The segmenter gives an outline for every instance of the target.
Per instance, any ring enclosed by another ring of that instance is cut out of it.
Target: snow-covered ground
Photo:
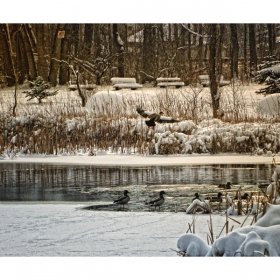
[[[186,232],[189,223],[193,222],[193,215],[187,215],[183,213],[146,213],[86,211],[80,209],[84,204],[70,204],[0,203],[0,210],[0,253],[1,257],[32,257],[32,258],[2,258],[0,266],[6,277],[2,279],[19,279],[14,277],[21,270],[25,279],[54,279],[78,279],[75,277],[93,277],[97,279],[109,279],[105,276],[120,279],[141,279],[145,277],[149,279],[167,279],[179,277],[208,277],[217,276],[217,270],[224,275],[230,272],[226,279],[232,279],[239,275],[246,276],[258,275],[257,280],[263,274],[266,266],[270,267],[270,273],[275,265],[271,258],[254,261],[247,259],[236,258],[226,262],[224,258],[172,258],[178,255],[170,249],[176,249],[177,239]],[[207,222],[211,217],[206,214],[198,214],[195,225],[195,233],[205,241],[208,231]],[[214,236],[218,236],[225,222],[225,215],[213,214],[211,216],[214,228]],[[234,216],[233,218],[242,223],[246,216]],[[239,224],[229,219],[229,229],[233,225],[238,228]],[[74,258],[33,258],[33,257],[72,257]],[[245,225],[251,222],[252,217],[249,217]],[[157,273],[163,273],[161,277],[157,278]],[[96,257],[94,258],[75,258],[75,257]],[[122,277],[120,273],[129,273]],[[149,257],[139,259],[134,257]],[[121,258],[107,258],[109,257],[123,257]]]
[[[90,272],[87,277],[97,277],[103,279],[106,275],[111,278],[123,279],[134,278],[139,279],[148,278],[165,279],[210,277],[211,278],[224,277],[231,279],[244,276],[264,277],[265,267],[269,267],[271,273],[276,266],[270,258],[259,258],[252,263],[248,260],[235,259],[228,260],[220,259],[168,258],[178,256],[170,249],[176,249],[177,239],[188,229],[188,223],[192,222],[193,216],[184,213],[130,212],[84,211],[78,209],[84,204],[12,203],[0,203],[1,214],[0,219],[0,239],[1,257],[35,257],[39,256],[50,257],[81,257],[96,257],[94,258],[68,258],[63,260],[55,258],[21,258],[20,262],[12,258],[5,258],[0,267],[7,279],[20,271],[27,274],[29,279],[46,279],[53,278],[59,275],[60,279],[76,279],[83,276],[85,272]],[[96,156],[87,156],[86,152],[73,156],[18,155],[14,159],[2,158],[0,164],[7,162],[29,162],[102,165],[149,165],[236,164],[272,164],[272,154],[262,155],[243,155],[237,154],[201,155],[197,154],[168,156],[152,155],[144,156],[135,154],[129,155],[122,155],[99,151]],[[205,241],[208,230],[207,221],[210,215],[198,215],[194,232]],[[252,108],[263,97],[254,93],[258,86],[248,88],[245,98]],[[215,236],[218,236],[225,222],[225,216],[217,214],[212,215]],[[132,97],[138,91],[121,91],[119,94]],[[241,222],[245,219],[245,215],[232,217]],[[275,162],[280,162],[280,154],[274,156]],[[230,221],[230,225],[238,227],[237,223]],[[123,258],[97,258],[114,256]],[[133,257],[149,257],[147,258],[124,258]],[[146,91],[149,95],[154,89]],[[51,269],[56,268],[59,274]],[[42,267],[39,271],[35,268]],[[47,266],[41,264],[47,262]],[[270,178],[259,178],[266,180]],[[241,265],[246,266],[244,270]]]
[[[192,223],[193,215],[187,215],[185,213],[135,212],[90,211],[78,209],[84,204],[64,204],[5,203],[0,205],[1,216],[0,243],[0,256],[47,256],[51,257],[58,256],[68,256],[77,257],[81,256],[100,257],[118,256],[131,257],[177,257],[177,253],[170,249],[177,249],[177,238],[188,230],[188,223]],[[195,226],[196,234],[206,242],[206,236],[209,231],[206,225],[210,215],[198,214]],[[211,215],[215,229],[214,235],[218,236],[225,222],[225,215],[215,214]],[[236,216],[237,220],[243,222],[246,216]],[[241,225],[230,221],[230,227],[235,224],[235,229]],[[246,222],[250,223],[253,217],[249,217]]]
[[[22,162],[35,163],[48,163],[71,164],[78,164],[102,166],[140,166],[147,165],[151,166],[156,165],[188,165],[223,164],[271,164],[273,159],[273,154],[265,155],[258,155],[260,156],[252,155],[233,154],[203,155],[196,154],[188,155],[171,155],[167,156],[159,155],[151,155],[147,156],[139,155],[125,155],[111,154],[107,152],[102,152],[97,154],[97,156],[88,156],[87,153],[74,156],[54,156],[38,155],[26,156],[20,155],[11,160],[7,158],[0,160],[0,164],[7,162],[24,163]],[[280,162],[280,155],[275,155],[274,159],[277,163]]]

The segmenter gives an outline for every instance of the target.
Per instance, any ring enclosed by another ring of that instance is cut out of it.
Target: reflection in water
[[[214,187],[221,183],[225,183],[229,181],[234,184],[255,184],[260,180],[269,180],[272,174],[271,165],[214,165],[192,166],[158,166],[136,167],[102,167],[78,165],[62,165],[27,163],[0,163],[0,201],[97,201],[110,201],[116,198],[122,192],[124,188],[133,188],[133,191],[140,197],[147,193],[151,196],[160,189],[164,188],[169,190],[174,189],[173,194],[177,197],[179,190],[190,190],[190,185],[197,185],[201,187],[211,186]],[[184,195],[188,196],[187,191]]]

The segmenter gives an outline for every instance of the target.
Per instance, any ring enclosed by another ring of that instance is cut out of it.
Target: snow
[[[40,263],[47,260],[49,268],[58,266],[53,260],[57,261],[61,270],[61,261],[67,261],[67,269],[62,273],[72,271],[73,267],[68,263],[75,259],[74,265],[81,274],[88,271],[95,274],[99,272],[103,276],[108,273],[106,268],[108,264],[120,270],[129,261],[133,262],[127,268],[130,273],[134,273],[143,267],[143,273],[148,273],[148,277],[157,266],[164,274],[162,280],[183,273],[191,277],[197,274],[195,267],[205,267],[209,274],[218,265],[225,267],[240,264],[233,260],[226,262],[220,259],[215,261],[194,261],[195,258],[178,258],[176,253],[170,249],[177,250],[177,239],[186,232],[188,225],[192,223],[193,215],[187,215],[183,213],[150,213],[132,212],[90,211],[80,210],[84,204],[68,203],[55,204],[45,203],[41,204],[29,203],[0,203],[0,215],[0,256],[5,257],[64,257],[68,256],[67,260],[58,258],[39,258]],[[206,243],[206,235],[209,229],[205,226],[210,215],[198,214],[195,225],[195,234]],[[218,235],[224,225],[225,217],[218,214],[211,215],[214,228],[214,236]],[[16,260],[12,258],[4,259],[8,264],[3,272]],[[243,222],[245,216],[235,216],[236,221]],[[229,226],[239,227],[237,223],[229,220]],[[134,257],[133,258],[107,258],[111,256]],[[250,224],[252,217],[249,217],[245,224]],[[34,269],[33,259],[28,264]],[[95,257],[91,259],[74,257],[86,257]],[[137,272],[136,279],[142,279]],[[10,277],[15,272],[8,271]],[[75,279],[71,272],[70,279]],[[273,266],[270,260],[271,272]],[[19,263],[26,259],[21,258]],[[263,259],[261,265],[265,265]],[[126,276],[121,278],[129,279]],[[96,257],[106,257],[101,259]]]
[[[86,211],[79,209],[87,204],[65,203],[56,204],[46,203],[0,203],[0,210],[0,249],[0,257],[51,257],[47,259],[53,267],[57,265],[52,257],[73,257],[67,259],[67,264],[58,262],[64,269],[62,273],[69,272],[74,267],[78,267],[78,278],[83,271],[91,270],[90,277],[97,272],[103,276],[110,273],[110,277],[143,279],[139,270],[149,278],[159,278],[157,274],[150,274],[152,270],[164,274],[159,277],[165,279],[183,277],[197,277],[197,272],[208,277],[212,276],[217,277],[217,265],[222,264],[223,269],[218,268],[220,273],[225,268],[231,269],[235,265],[241,265],[235,260],[226,261],[199,260],[179,258],[172,249],[177,250],[177,239],[184,234],[193,220],[193,216],[185,213],[132,212],[92,211]],[[177,141],[184,144],[184,154],[164,156],[160,155],[141,155],[136,152],[124,154],[110,151],[96,151],[96,156],[89,156],[89,152],[81,151],[73,155],[64,153],[57,156],[51,155],[29,155],[19,154],[12,159],[7,157],[0,158],[0,165],[8,161],[19,162],[53,163],[64,164],[79,164],[101,166],[134,166],[222,164],[271,164],[273,159],[280,163],[280,155],[271,153],[250,155],[246,154],[222,154],[212,155],[207,152],[207,143],[218,134],[223,135],[223,141],[230,144],[230,140],[234,137],[237,143],[241,143],[250,137],[259,135],[266,133],[273,141],[275,136],[269,131],[280,131],[278,126],[258,124],[224,124],[219,120],[203,120],[198,126],[189,119],[176,124],[172,124],[175,132],[171,134],[162,124],[155,132],[155,144],[158,150],[161,142]],[[123,99],[132,100],[136,103],[139,96],[151,94],[152,90],[121,91],[117,92],[105,89],[92,96],[85,109],[89,111],[95,106],[101,111],[107,106],[111,114],[113,108],[119,107]],[[198,214],[195,226],[195,234],[206,243],[206,236],[209,231],[207,224],[209,214]],[[211,217],[213,222],[214,232],[214,237],[218,236],[225,222],[225,215],[214,213]],[[263,97],[255,95],[253,86],[244,97],[253,109]],[[76,118],[66,121],[66,126],[69,131],[75,127],[83,125],[83,119]],[[9,274],[9,278],[15,272],[12,263],[15,258],[5,258],[5,269]],[[264,272],[257,268],[264,267],[266,261],[262,259],[259,267],[260,260],[254,261],[256,275],[260,276]],[[186,154],[191,151],[194,144],[200,145],[205,154]],[[30,122],[30,117],[21,116],[16,120],[23,125]],[[119,268],[122,272],[128,266],[134,268],[126,275],[121,277],[117,271]],[[234,216],[234,219],[242,223],[246,216]],[[229,229],[233,224],[236,229],[239,224],[229,221]],[[187,130],[192,130],[192,135],[182,134]],[[120,256],[124,258],[103,258],[103,257]],[[67,278],[76,275],[75,269]],[[39,135],[40,130],[36,130],[33,135]],[[252,216],[246,222],[247,226],[251,222]],[[269,261],[270,272],[273,272],[272,265]],[[250,269],[250,277],[255,273]],[[49,100],[57,100],[55,96]],[[91,258],[77,258],[82,256]],[[131,256],[140,258],[126,258]],[[274,129],[267,130],[268,126]],[[200,272],[199,267],[204,267]],[[232,279],[237,275],[232,274]],[[25,266],[21,266],[23,272]],[[39,278],[45,277],[40,274]]]

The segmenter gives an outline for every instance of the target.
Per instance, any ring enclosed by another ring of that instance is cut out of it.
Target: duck
[[[177,120],[171,117],[164,116],[162,111],[158,113],[148,112],[139,107],[138,106],[136,110],[138,114],[145,118],[149,118],[150,119],[145,121],[145,122],[148,127],[154,130],[156,125],[156,121],[158,123],[172,123],[179,122],[179,120]]]
[[[130,201],[130,197],[128,195],[129,191],[128,190],[124,190],[124,195],[121,197],[113,201],[115,202],[112,203],[122,205],[122,209],[124,209],[124,205],[128,203]]]
[[[249,194],[247,193],[243,193],[245,194],[240,196],[241,200],[247,200],[249,198]],[[237,194],[234,198],[234,200],[238,200],[239,199]]]
[[[219,192],[216,197],[208,197],[206,198],[212,202],[220,202],[220,203],[224,200],[222,198],[222,194],[223,193]]]
[[[163,195],[166,194],[164,191],[160,191],[159,196],[159,198],[158,198],[147,203],[147,202],[145,203],[151,206],[155,206],[155,210],[158,205],[159,209],[160,212],[160,206],[164,203],[165,199],[164,199]]]
[[[231,189],[231,185],[233,185],[229,182],[225,183],[227,184],[219,184],[218,188],[229,189]]]
[[[193,201],[197,199],[201,201],[201,200],[198,193],[195,193],[195,197],[191,200]]]

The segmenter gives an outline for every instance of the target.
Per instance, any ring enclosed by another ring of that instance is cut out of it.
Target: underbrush
[[[116,153],[162,154],[223,153],[240,153],[261,154],[269,152],[276,154],[279,150],[279,119],[260,115],[252,106],[258,102],[244,93],[242,86],[236,85],[221,89],[221,107],[224,112],[224,116],[221,120],[213,119],[209,89],[198,86],[192,86],[179,89],[151,89],[147,92],[144,90],[129,94],[123,94],[108,92],[103,95],[102,99],[94,99],[95,95],[88,98],[92,100],[87,107],[81,107],[81,103],[75,94],[66,91],[59,95],[39,104],[25,102],[20,93],[18,98],[17,117],[12,116],[12,99],[1,97],[0,130],[0,151],[3,157],[12,157],[18,153],[27,154],[72,154],[83,152],[93,156],[97,150],[103,150]],[[172,124],[157,124],[155,131],[148,130],[142,117],[135,110],[138,105],[149,111],[163,111],[166,116],[171,116],[181,122]],[[116,105],[114,101],[114,94],[121,97]],[[3,93],[7,96],[7,92]]]

